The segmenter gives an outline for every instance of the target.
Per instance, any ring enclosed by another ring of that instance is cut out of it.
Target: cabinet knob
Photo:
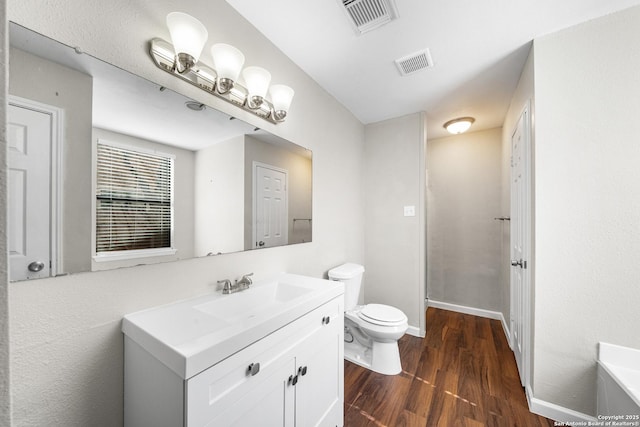
[[[326,316],[322,318],[322,324],[326,325],[330,323],[331,318],[330,316]]]
[[[260,369],[260,363],[253,363],[248,366],[247,373],[252,376],[254,376],[259,373]]]
[[[299,367],[298,374],[302,376],[305,376],[307,372],[307,366],[302,366],[304,367]]]
[[[288,380],[288,384],[291,385],[295,386],[297,384],[298,380],[298,375],[290,375],[290,376]]]

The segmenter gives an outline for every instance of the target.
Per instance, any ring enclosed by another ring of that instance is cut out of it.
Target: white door
[[[51,254],[50,230],[51,224],[50,218],[51,212],[50,204],[51,194],[51,150],[52,120],[51,115],[14,105],[8,105],[8,155],[9,159],[8,202],[10,277],[11,281],[45,277],[50,276]]]
[[[526,354],[527,336],[526,336],[529,306],[528,246],[530,237],[529,200],[530,193],[529,186],[529,113],[527,107],[520,117],[512,135],[511,186],[511,228],[510,233],[511,245],[511,325],[512,345],[522,384],[525,385],[525,376],[527,371]]]
[[[254,206],[254,248],[269,247],[286,245],[288,240],[287,183],[287,171],[263,164],[254,164],[254,171],[255,193]]]

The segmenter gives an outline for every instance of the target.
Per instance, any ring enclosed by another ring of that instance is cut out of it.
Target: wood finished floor
[[[427,311],[427,333],[424,339],[406,335],[399,341],[403,372],[396,376],[387,376],[370,371],[345,360],[345,412],[344,427],[377,426],[397,427],[406,426],[456,426],[469,427],[492,426],[554,426],[552,421],[529,412],[525,395],[518,376],[516,364],[499,321],[429,307]]]

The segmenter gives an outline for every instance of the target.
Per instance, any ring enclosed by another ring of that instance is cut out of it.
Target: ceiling
[[[358,35],[342,5],[342,0],[301,1],[297,0],[226,0],[232,6],[320,85],[351,111],[360,121],[366,124],[421,111],[426,111],[429,139],[447,135],[441,124],[455,117],[472,116],[476,118],[472,131],[501,127],[533,39],[609,13],[639,4],[640,0],[451,0],[444,1],[396,0],[398,18],[372,31]],[[434,67],[406,76],[400,76],[394,60],[426,48],[430,49]]]

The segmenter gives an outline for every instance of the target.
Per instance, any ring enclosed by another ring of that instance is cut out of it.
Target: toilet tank
[[[357,305],[359,297],[364,269],[362,265],[351,263],[346,263],[329,270],[328,275],[330,280],[341,281],[345,284],[345,311],[351,309]]]

